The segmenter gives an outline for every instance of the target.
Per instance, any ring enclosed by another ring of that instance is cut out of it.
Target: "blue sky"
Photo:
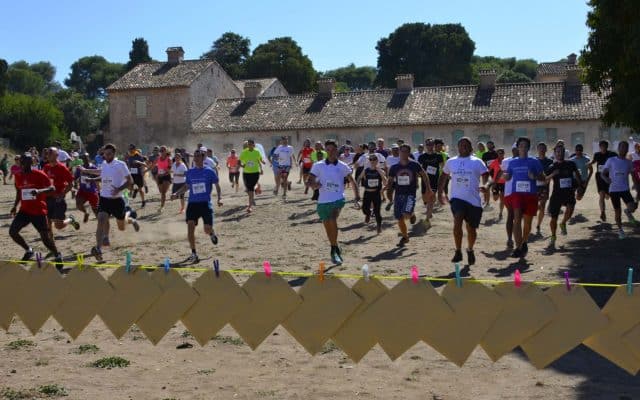
[[[386,36],[401,24],[409,22],[442,23],[462,23],[476,44],[476,54],[504,57],[533,58],[539,61],[554,61],[583,48],[587,40],[586,15],[589,10],[585,0],[494,1],[490,0],[472,1],[450,0],[341,1],[327,0],[321,2],[301,1],[193,1],[189,0],[169,1],[162,0],[150,1],[121,0],[99,1],[5,1],[0,29],[0,58],[5,58],[9,63],[23,59],[29,62],[44,60],[52,62],[57,68],[57,80],[61,81],[68,76],[70,65],[80,57],[97,54],[115,62],[126,62],[133,38],[143,37],[149,42],[151,57],[164,61],[166,47],[180,45],[185,49],[185,58],[197,58],[210,48],[212,42],[226,31],[233,31],[251,39],[252,48],[274,37],[291,36],[311,59],[315,68],[322,71],[354,63],[358,65],[376,65],[377,57],[375,46],[380,38]]]

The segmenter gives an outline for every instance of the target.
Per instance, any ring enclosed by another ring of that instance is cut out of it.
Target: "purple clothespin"
[[[564,272],[566,288],[567,288],[567,291],[570,291],[571,289],[571,284],[569,278],[569,272]]]
[[[40,252],[37,252],[36,255],[36,260],[38,268],[41,268],[42,266],[42,256]]]
[[[215,259],[213,263],[214,269],[214,270],[216,277],[219,277],[219,260],[217,259]]]

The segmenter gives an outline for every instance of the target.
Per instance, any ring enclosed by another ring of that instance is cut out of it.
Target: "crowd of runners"
[[[396,218],[400,238],[397,247],[407,246],[410,240],[408,226],[420,220],[428,230],[436,208],[449,204],[453,220],[454,263],[463,261],[463,237],[466,230],[466,257],[468,265],[475,265],[474,247],[483,212],[493,200],[498,209],[498,220],[505,222],[506,244],[515,259],[527,257],[529,238],[535,221],[537,235],[541,235],[545,215],[549,217],[550,237],[548,247],[555,248],[558,226],[562,235],[567,235],[567,224],[595,174],[601,221],[607,221],[605,201],[610,198],[619,237],[623,240],[622,211],[633,225],[637,223],[633,216],[640,199],[640,142],[630,151],[628,142],[622,140],[614,153],[605,140],[599,143],[600,150],[590,159],[579,144],[571,152],[560,140],[550,150],[545,143],[537,143],[534,151],[527,137],[518,138],[511,148],[496,148],[493,142],[474,144],[465,136],[458,141],[455,156],[447,153],[442,139],[428,139],[413,152],[410,146],[399,140],[387,148],[383,139],[354,146],[348,140],[340,146],[334,141],[314,142],[307,138],[297,153],[284,136],[268,153],[252,140],[246,141],[240,151],[233,149],[221,160],[200,143],[191,151],[157,146],[146,156],[132,143],[121,157],[113,144],[104,145],[92,158],[88,153],[66,152],[56,143],[39,153],[35,148],[15,157],[11,167],[6,153],[0,163],[4,183],[14,182],[16,193],[9,233],[13,240],[25,250],[22,260],[31,260],[36,254],[19,232],[31,223],[37,231],[56,264],[64,260],[55,242],[53,231],[80,227],[79,221],[69,212],[66,199],[69,194],[86,224],[93,213],[97,220],[95,244],[89,252],[100,262],[103,258],[103,249],[110,246],[110,218],[114,217],[119,231],[124,231],[129,224],[136,232],[141,229],[133,203],[147,208],[148,184],[156,184],[160,197],[157,213],[162,213],[168,200],[179,200],[179,213],[184,214],[191,253],[187,261],[195,263],[200,261],[196,250],[195,229],[201,218],[205,233],[215,246],[219,241],[213,226],[212,194],[215,186],[218,208],[223,205],[219,176],[224,165],[232,190],[239,192],[241,183],[247,195],[246,213],[254,213],[257,197],[262,193],[260,178],[267,167],[273,174],[275,185],[272,193],[286,202],[297,172],[297,184],[304,184],[304,194],[314,201],[329,242],[331,261],[339,265],[343,262],[338,240],[338,218],[346,202],[345,189],[352,189],[356,207],[363,213],[365,224],[374,223],[378,234],[382,231],[383,207]],[[630,177],[636,193],[631,194]]]

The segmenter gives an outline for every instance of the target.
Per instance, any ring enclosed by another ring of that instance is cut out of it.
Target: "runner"
[[[239,190],[239,174],[240,176],[239,167],[239,159],[236,153],[236,149],[231,149],[230,153],[226,161],[226,165],[229,171],[229,179],[232,188],[234,188],[237,193]]]
[[[383,138],[378,138],[377,141],[377,148],[375,142],[374,144],[375,152],[382,155],[385,159],[389,156],[389,151],[384,147],[385,142]],[[374,142],[370,142],[369,145]]]
[[[90,216],[84,205],[88,201],[95,216],[97,217],[99,199],[98,192],[98,188],[93,178],[82,175],[81,168],[76,168],[74,176],[76,181],[78,184],[78,191],[76,197],[76,206],[84,215],[83,222],[87,223]],[[97,167],[89,161],[89,156],[87,153],[83,153],[80,158],[84,163],[80,166],[86,169],[97,169]]]
[[[576,202],[575,191],[575,182],[577,182],[577,187],[582,187],[583,185],[579,170],[574,162],[565,160],[565,148],[559,144],[554,150],[554,162],[547,173],[546,182],[553,180],[553,191],[550,199],[548,212],[551,217],[550,223],[551,235],[549,246],[551,249],[555,248],[558,217],[563,206],[566,207],[560,227],[561,235],[567,235],[567,229],[566,225],[573,214]]]
[[[159,156],[160,147],[158,146],[154,146],[152,152],[152,153],[147,156],[147,170],[151,171],[152,178],[156,183],[157,185],[157,167],[155,164]]]
[[[101,177],[101,185],[98,209],[98,222],[96,232],[96,246],[91,249],[91,254],[95,257],[98,262],[102,262],[103,258],[101,249],[104,241],[108,236],[110,227],[109,219],[112,215],[116,218],[117,226],[120,231],[124,231],[127,224],[131,224],[136,232],[140,229],[139,225],[136,219],[131,217],[130,212],[125,209],[126,205],[123,196],[123,190],[131,186],[133,180],[126,164],[122,161],[115,159],[116,147],[112,144],[106,144],[103,151],[104,161],[99,170],[80,168],[82,174],[97,176]]]
[[[632,181],[634,185],[636,192],[636,202],[640,201],[640,142],[636,142],[634,146],[635,150],[634,152],[630,153],[629,158],[632,162],[633,168]]]
[[[599,196],[599,205],[601,213],[600,218],[602,222],[606,222],[605,203],[605,198],[609,199],[609,184],[602,177],[602,173],[606,161],[610,158],[617,157],[616,153],[608,150],[609,143],[605,140],[599,141],[599,147],[600,151],[595,153],[591,162],[590,165],[596,164],[596,183]]]
[[[218,177],[214,169],[204,167],[204,159],[205,155],[202,151],[196,150],[193,155],[194,167],[187,171],[185,183],[172,193],[171,200],[179,197],[183,198],[185,191],[189,191],[188,203],[186,213],[186,220],[188,228],[188,239],[191,250],[191,256],[186,260],[194,264],[199,262],[199,258],[197,254],[195,240],[195,229],[201,217],[203,221],[205,234],[209,235],[211,241],[215,246],[218,242],[218,239],[213,228],[213,208],[211,202],[212,185],[215,185],[217,193],[217,203],[218,207],[222,207],[221,196],[221,190]]]
[[[509,163],[504,177],[506,182],[511,180],[510,185],[511,194],[510,203],[513,209],[514,215],[514,227],[515,249],[511,256],[515,258],[525,258],[528,252],[528,246],[527,244],[531,228],[532,221],[538,210],[537,180],[544,180],[545,178],[543,166],[539,160],[528,156],[531,142],[527,137],[519,137],[516,143],[518,148],[518,157],[513,158]]]
[[[328,158],[323,161],[319,161],[314,164],[311,170],[308,184],[313,190],[317,189],[319,193],[317,208],[318,215],[323,224],[326,234],[331,246],[331,259],[334,264],[342,264],[342,260],[341,251],[338,245],[338,231],[337,220],[341,211],[345,204],[344,189],[344,178],[346,177],[353,185],[353,189],[356,202],[359,202],[360,198],[357,187],[351,175],[352,169],[344,163],[338,160],[338,148],[336,142],[328,139],[325,143],[325,148]]]
[[[21,156],[19,155],[15,155],[14,158],[14,163],[10,168],[10,173],[9,180],[14,179],[15,182],[15,176],[22,170],[21,165]]]
[[[211,148],[207,148],[206,151],[206,157],[204,161],[204,166],[213,169],[217,176],[218,174],[219,176],[219,164],[220,164],[218,159],[214,154],[213,156],[213,151]]]
[[[501,166],[503,161],[505,157],[505,150],[501,147],[497,152],[498,157],[490,162],[488,168],[491,177],[493,181],[491,185],[492,189],[491,191],[493,196],[493,201],[499,201],[499,213],[498,220],[502,220],[503,216],[504,203],[505,181],[503,177],[499,176],[502,169]]]
[[[144,208],[146,204],[145,195],[143,188],[146,187],[144,177],[147,168],[144,158],[140,152],[139,152],[134,144],[130,144],[125,161],[127,164],[133,180],[133,185],[132,198],[136,197],[137,193],[140,193],[141,203],[141,208]]]
[[[391,149],[391,154],[386,158],[385,163],[386,168],[390,171],[391,167],[399,163],[400,159],[399,152],[400,154],[400,149],[398,145],[396,144],[392,144]]]
[[[343,152],[339,154],[339,159],[353,169],[353,164],[354,156],[355,156],[350,145],[346,145],[348,146],[343,146]],[[348,188],[350,187],[350,184],[346,178],[345,179],[345,187]]]
[[[56,190],[46,198],[47,206],[49,231],[53,236],[52,225],[60,231],[70,224],[76,231],[81,227],[73,215],[65,216],[67,209],[67,204],[65,198],[66,194],[72,189],[74,179],[68,168],[62,162],[58,161],[58,149],[54,147],[50,147],[48,153],[48,162],[44,167],[44,171],[51,180]]]
[[[276,186],[274,191],[274,195],[278,195],[279,186],[281,185],[283,189],[283,200],[286,200],[287,189],[290,189],[290,182],[288,181],[289,173],[296,160],[295,159],[293,147],[288,144],[288,139],[285,135],[281,137],[280,145],[274,150],[273,156],[277,161],[277,166],[278,172],[276,175]]]
[[[389,180],[387,184],[387,194],[389,199],[393,198],[394,210],[394,216],[398,221],[398,226],[402,236],[397,246],[402,247],[409,243],[408,229],[405,220],[409,219],[411,224],[416,223],[416,217],[414,211],[416,200],[416,193],[418,186],[418,177],[421,178],[423,187],[427,188],[426,193],[422,195],[423,199],[425,203],[432,199],[434,195],[430,185],[429,178],[418,162],[410,159],[411,150],[409,145],[402,145],[399,150],[399,162],[389,169]],[[392,194],[395,190],[395,196]]]
[[[484,142],[478,142],[477,145],[477,149],[474,153],[474,156],[477,158],[482,159],[483,155],[487,152],[487,149],[484,143]]]
[[[536,236],[542,236],[541,230],[541,226],[546,210],[546,206],[549,196],[549,185],[546,179],[541,179],[536,182],[538,202],[537,215]],[[554,161],[546,156],[547,150],[547,145],[542,142],[537,145],[538,154],[537,159],[541,164],[543,168],[543,172],[548,175],[549,169]]]
[[[159,192],[160,192],[161,198],[160,206],[158,212],[162,214],[166,199],[166,194],[169,190],[172,182],[171,171],[171,158],[165,146],[161,146],[159,150],[159,155],[154,164],[157,171],[156,180]]]
[[[443,161],[445,164],[449,157],[448,153],[445,151],[444,142],[442,139],[438,138],[434,139],[435,149],[436,152],[441,154],[443,159]],[[444,189],[444,193],[448,201],[449,185],[449,181],[447,179]],[[443,172],[442,168],[440,171],[440,176],[442,176]]]
[[[311,142],[309,138],[306,138],[303,143],[303,148],[299,151],[298,156],[298,163],[300,167],[300,177],[298,183],[307,182],[309,173],[313,163],[311,159],[311,155],[313,152],[313,148],[311,148]],[[309,193],[308,192],[308,188],[305,184],[305,194]]]
[[[590,163],[591,161],[589,157],[584,154],[582,144],[577,144],[575,147],[575,152],[570,159],[570,161],[574,162],[579,172],[582,184],[576,188],[576,199],[581,200],[585,193],[591,176],[593,172],[593,168]]]
[[[315,163],[321,160],[326,160],[328,157],[327,151],[325,151],[322,142],[318,141],[315,143],[314,150],[315,150],[311,155],[312,162]],[[321,154],[321,158],[318,157],[319,154]]]
[[[387,183],[386,173],[378,166],[378,159],[376,154],[368,155],[369,159],[370,167],[364,168],[362,172],[356,180],[356,191],[357,189],[357,183],[362,182],[364,187],[364,193],[362,205],[362,210],[365,215],[365,223],[369,224],[372,210],[376,220],[377,233],[381,233],[381,224],[382,220],[381,211],[381,190]],[[346,176],[345,179],[350,180]]]
[[[423,143],[419,143],[421,144],[418,144],[417,151],[413,152],[412,155],[414,160],[418,161],[419,157],[425,152],[425,147]]]
[[[629,149],[629,145],[627,141],[621,141],[618,146],[618,156],[607,159],[602,172],[601,176],[609,185],[609,194],[615,213],[615,218],[616,224],[619,230],[619,238],[624,240],[625,234],[622,227],[621,216],[621,200],[625,203],[626,207],[624,211],[629,220],[632,224],[637,225],[638,223],[632,215],[639,205],[634,201],[629,188],[629,177],[633,171],[633,166],[632,161],[626,158]]]
[[[419,163],[428,175],[431,190],[435,193],[437,193],[438,187],[438,180],[444,164],[444,159],[441,153],[435,152],[435,144],[434,139],[430,138],[425,141],[426,150],[418,159]],[[431,226],[431,222],[435,201],[435,196],[430,200],[424,202],[426,209],[425,227],[427,228]],[[423,196],[427,190],[426,186],[422,185],[421,190]]]
[[[511,200],[512,190],[512,181],[504,179],[504,175],[508,169],[509,164],[513,159],[518,158],[519,152],[515,142],[512,147],[512,156],[503,160],[500,166],[500,172],[498,176],[498,180],[502,179],[505,182],[504,187],[504,204],[507,210],[507,218],[505,226],[507,235],[507,241],[506,245],[509,250],[514,246],[513,238],[514,212]]]
[[[27,261],[34,257],[34,252],[21,235],[20,231],[30,223],[38,232],[43,243],[52,254],[54,254],[56,263],[62,263],[62,255],[58,250],[51,234],[47,217],[47,211],[46,194],[55,192],[55,188],[49,178],[44,172],[32,169],[33,158],[28,153],[20,158],[21,170],[15,176],[16,197],[10,213],[14,218],[9,229],[9,233],[14,242],[25,250],[22,260]],[[55,266],[60,272],[63,266],[59,264]],[[18,203],[21,209],[17,212]]]
[[[469,266],[474,265],[476,260],[474,251],[474,247],[477,236],[477,232],[483,212],[480,191],[487,191],[486,186],[480,186],[481,179],[489,173],[484,162],[472,154],[472,143],[469,138],[464,137],[458,140],[458,151],[459,155],[446,161],[441,177],[438,183],[438,197],[441,204],[446,204],[446,198],[444,194],[444,189],[447,182],[451,178],[451,196],[449,201],[454,219],[453,233],[456,250],[451,262],[457,263],[463,260],[462,251],[461,252],[463,234],[462,223],[466,222],[467,238],[467,261]]]
[[[9,160],[8,155],[6,152],[0,161],[0,170],[2,174],[3,182],[4,185],[8,184],[7,183],[7,177],[9,174]]]
[[[479,158],[484,162],[488,168],[494,160],[498,158],[498,154],[495,149],[495,145],[493,141],[488,141],[486,151],[482,152],[481,156],[475,155]],[[484,205],[488,208],[490,204],[490,191],[486,191],[484,194]],[[482,183],[486,186],[486,181]],[[488,179],[488,175],[484,179]]]
[[[248,196],[248,206],[246,210],[249,213],[253,212],[252,207],[254,204],[254,193],[260,177],[263,173],[262,162],[262,156],[260,152],[255,149],[255,143],[253,139],[249,139],[247,142],[247,148],[242,151],[239,157],[239,161],[240,165],[243,169],[243,180]]]
[[[174,159],[174,163],[172,166],[172,171],[174,172],[173,179],[172,193],[176,193],[185,185],[186,179],[186,174],[188,170],[186,165],[182,159],[182,154],[178,152],[179,153],[175,153]],[[179,197],[180,199],[180,207],[179,214],[184,213],[185,207],[184,192],[181,192]]]

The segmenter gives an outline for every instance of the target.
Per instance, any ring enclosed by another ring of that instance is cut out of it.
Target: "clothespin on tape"
[[[518,268],[515,272],[514,275],[514,283],[517,288],[520,288],[521,286],[522,281],[521,278],[521,274]]]
[[[633,293],[633,285],[632,281],[633,277],[633,268],[631,267],[628,268],[627,283],[627,291],[628,295],[632,295]]]
[[[164,264],[164,269],[165,273],[168,273],[170,270],[171,265],[170,263],[170,259],[169,257],[165,257]]]
[[[462,280],[460,274],[460,268],[459,263],[455,263],[455,275],[456,285],[459,289],[460,288],[462,287]]]
[[[79,270],[83,270],[84,268],[84,254],[80,253],[79,252],[76,256],[77,260],[77,265]]]
[[[319,263],[318,278],[320,282],[323,282],[324,280],[325,263],[321,262]]]
[[[42,256],[40,252],[37,252],[36,255],[36,260],[38,268],[42,268]]]
[[[362,272],[364,280],[368,282],[369,280],[369,266],[366,264],[364,264],[362,268]]]
[[[414,283],[418,283],[419,277],[418,267],[415,265],[414,264],[411,268],[411,278]]]
[[[263,265],[264,272],[267,277],[271,277],[272,270],[271,265],[269,261],[265,261],[264,260]]]
[[[132,259],[130,251],[126,251],[125,256],[125,269],[126,273],[130,273],[131,271],[131,259]]]
[[[215,259],[213,263],[214,270],[216,277],[219,277],[219,260],[217,259]]]
[[[571,290],[571,284],[569,278],[569,272],[567,271],[568,272],[564,272],[565,282],[565,284],[568,292],[569,291]]]

